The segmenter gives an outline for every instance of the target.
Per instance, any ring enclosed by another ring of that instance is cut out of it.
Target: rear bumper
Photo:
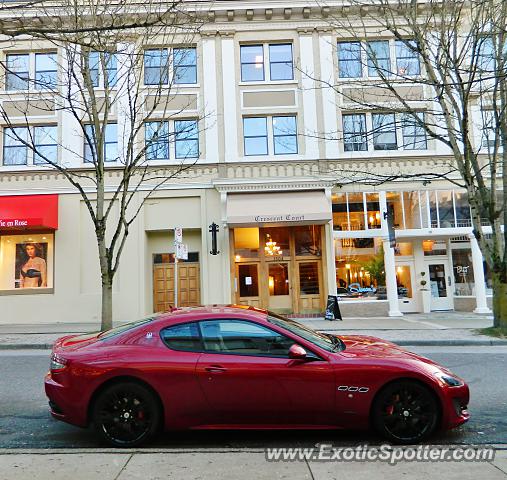
[[[85,409],[81,407],[78,399],[73,399],[69,388],[58,382],[57,375],[53,376],[49,372],[45,377],[44,381],[46,397],[48,396],[50,412],[53,417],[57,419],[73,425],[83,427],[87,426],[87,413]]]

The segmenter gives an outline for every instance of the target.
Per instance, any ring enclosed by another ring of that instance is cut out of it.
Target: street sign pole
[[[178,275],[178,262],[179,250],[178,246],[182,243],[182,227],[174,227],[174,248],[175,252],[174,257],[175,264],[174,269],[174,305],[177,309],[178,305],[178,286],[179,282]]]

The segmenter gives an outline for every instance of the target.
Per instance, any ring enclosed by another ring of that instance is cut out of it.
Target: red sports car
[[[266,311],[241,306],[213,306],[177,310],[160,314],[101,333],[61,337],[53,347],[50,370],[44,381],[52,415],[56,418],[83,427],[93,424],[99,435],[113,446],[132,447],[146,441],[160,429],[364,429],[373,427],[390,441],[397,443],[415,443],[427,438],[438,428],[449,429],[468,421],[469,388],[464,381],[442,366],[378,338],[363,336],[338,336],[317,332],[298,323]]]

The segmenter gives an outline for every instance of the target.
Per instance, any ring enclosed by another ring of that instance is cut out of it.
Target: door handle
[[[205,371],[212,373],[222,373],[226,372],[227,369],[226,368],[219,365],[211,365],[207,367],[205,367]]]

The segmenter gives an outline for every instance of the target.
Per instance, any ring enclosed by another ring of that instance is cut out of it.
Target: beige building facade
[[[413,173],[439,169],[451,151],[397,121],[381,140],[365,135],[383,112],[360,111],[314,78],[339,83],[343,69],[356,68],[342,51],[352,41],[329,26],[326,7],[299,2],[287,7],[270,2],[210,4],[210,20],[190,44],[192,73],[184,83],[173,86],[171,119],[153,118],[174,130],[178,121],[201,119],[193,137],[185,143],[168,143],[166,158],[148,158],[150,166],[169,172],[178,164],[178,148],[198,146],[198,160],[183,174],[177,176],[150,196],[132,227],[114,284],[114,320],[132,320],[175,305],[174,228],[182,228],[183,243],[188,247],[188,259],[178,262],[177,303],[183,305],[238,303],[295,315],[322,315],[329,294],[338,294],[344,315],[363,316],[402,315],[406,313],[445,310],[489,312],[491,282],[472,231],[467,196],[449,182],[396,181],[372,187],[361,181],[350,181],[350,172],[387,172],[400,168]],[[1,137],[0,186],[0,323],[88,322],[100,319],[100,273],[93,227],[83,200],[63,176],[50,167],[38,165],[32,153],[7,137],[4,130]],[[22,107],[30,90],[4,80],[0,94],[1,106],[24,128],[53,128],[57,160],[77,170],[87,171],[82,135],[69,114],[55,107],[33,105]],[[38,55],[62,55],[58,50],[21,41],[2,48],[1,59],[26,65],[29,75],[37,75]],[[394,65],[406,60],[392,38],[373,37],[384,44]],[[423,86],[407,87],[407,96],[424,111],[425,93]],[[41,213],[31,215],[40,195],[57,199]],[[119,129],[112,131],[110,143],[120,150],[123,146]],[[217,252],[213,252],[211,224],[218,224]],[[113,161],[107,174],[111,185],[118,181]],[[388,218],[396,233],[396,243],[390,242]],[[351,83],[340,88],[360,89]],[[376,95],[373,80],[369,95]],[[119,109],[116,124],[123,124]],[[481,131],[478,127],[477,142],[481,144]],[[375,261],[383,266],[377,272],[374,267]],[[136,194],[140,203],[146,192]]]

